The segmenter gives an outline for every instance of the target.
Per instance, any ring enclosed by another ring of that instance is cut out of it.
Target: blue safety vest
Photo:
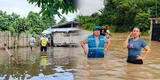
[[[88,46],[89,50],[88,51],[88,58],[104,58],[104,48],[105,42],[104,38],[106,37],[99,35],[99,44],[97,47],[96,44],[95,36],[93,34],[89,36],[88,37]]]

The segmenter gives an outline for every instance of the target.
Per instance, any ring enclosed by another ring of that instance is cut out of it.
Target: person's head
[[[43,34],[43,37],[46,37],[47,35],[48,34]]]
[[[136,38],[139,37],[140,37],[141,31],[140,33],[140,28],[139,27],[135,27],[134,29],[133,27],[132,33],[132,37]]]
[[[100,34],[100,26],[93,26],[93,35],[95,36],[99,36]]]
[[[108,27],[109,26],[106,25],[102,26],[102,29],[108,29]]]

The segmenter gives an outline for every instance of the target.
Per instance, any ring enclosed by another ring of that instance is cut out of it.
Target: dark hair
[[[138,27],[134,27],[132,30],[136,28],[139,29],[140,33],[141,32],[141,28],[137,26]]]
[[[108,29],[109,26],[107,25],[103,25],[101,28],[105,27],[105,29]]]

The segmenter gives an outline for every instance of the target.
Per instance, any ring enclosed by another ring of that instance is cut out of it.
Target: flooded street
[[[121,41],[112,41],[112,44],[118,44],[115,46],[119,45],[119,48],[115,48],[112,46],[110,51],[106,55],[104,59],[87,59],[86,57],[82,57],[79,59],[79,63],[77,67],[78,70],[76,74],[76,80],[112,80],[160,80],[160,75],[159,77],[160,71],[160,61],[159,63],[160,57],[159,59],[160,53],[159,55],[160,50],[158,48],[159,46],[155,46],[158,44],[160,45],[160,42],[152,42],[152,48],[151,46],[152,52],[149,56],[149,57],[144,60],[144,64],[142,65],[140,65],[130,64],[126,62],[127,54],[127,50],[120,50],[122,49],[120,45],[123,42]]]
[[[14,56],[16,61],[17,62],[11,61],[10,63],[9,58],[8,56],[7,58],[7,54],[4,55],[0,57],[1,58],[0,75],[0,80],[4,80],[2,79],[9,80],[74,80],[73,69],[74,64],[71,58],[73,56],[70,56],[69,51],[72,51],[68,48],[49,48],[49,49],[46,55],[46,53],[41,53],[39,49],[40,48],[36,48],[32,53],[29,48],[21,48],[16,52],[17,54],[17,56]],[[67,53],[64,55],[63,56],[64,51],[65,51],[69,52]],[[27,49],[28,49],[26,53],[22,52]],[[53,53],[56,52],[58,53]]]
[[[124,39],[117,39],[119,40],[113,39],[115,40],[112,40],[110,49],[108,53],[106,53],[105,58],[97,59],[89,59],[85,56],[81,47],[49,47],[47,53],[41,53],[39,49],[39,47],[35,48],[32,52],[29,48],[20,48],[16,50],[10,50],[10,52],[14,54],[15,61],[10,61],[10,59],[8,55],[4,50],[0,50],[0,80],[53,80],[160,80],[160,53],[159,55],[160,49],[160,42],[157,42],[153,41],[152,44],[151,48],[152,52],[149,55],[144,61],[144,65],[140,65],[130,64],[126,62],[127,54],[127,49],[123,49],[122,46]],[[80,35],[85,35],[80,39],[82,39],[89,33],[84,33]],[[113,37],[114,39],[114,34]]]

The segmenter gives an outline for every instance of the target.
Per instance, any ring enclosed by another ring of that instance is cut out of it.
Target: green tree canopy
[[[5,31],[11,31],[13,33],[19,33],[23,32],[24,28],[23,30],[24,26],[24,21],[21,17],[20,19],[20,15],[18,15],[14,13],[13,13],[10,15],[6,14],[6,12],[0,11],[0,30]]]
[[[149,30],[149,18],[154,17],[160,17],[160,13],[157,12],[160,11],[160,1],[158,0],[105,0],[104,2],[105,8],[99,11],[103,14],[95,16],[94,18],[93,16],[81,16],[77,18],[79,22],[85,25],[83,28],[87,29],[91,29],[88,27],[92,25],[110,25],[110,26],[115,28],[113,28],[114,30],[112,31],[122,32],[131,30],[133,27],[138,26],[143,29],[141,30],[144,32],[145,32]],[[89,26],[87,26],[88,24]]]
[[[6,12],[0,11],[0,30],[3,31],[10,31],[12,33],[19,33],[26,32],[32,34],[41,34],[42,31],[55,24],[55,20],[54,17],[41,16],[40,14],[33,12],[29,12],[28,16],[25,18],[26,17],[22,18],[21,19],[20,15],[18,15],[14,13],[13,13],[10,15],[6,14]]]
[[[99,14],[97,13],[95,13],[90,16],[78,16],[76,19],[76,21],[81,23],[84,29],[92,30],[93,26],[95,25],[99,25]]]
[[[36,34],[41,34],[42,31],[55,24],[55,22],[54,17],[40,16],[40,14],[33,12],[29,12],[28,16],[27,17],[27,26],[29,30],[28,31],[29,33]]]
[[[28,2],[32,4],[36,4],[37,6],[41,8],[41,12],[39,13],[42,13],[44,15],[52,16],[56,14],[58,14],[60,17],[61,13],[60,10],[62,10],[62,14],[65,14],[63,13],[68,14],[68,12],[72,12],[76,11],[76,0],[27,0]]]

